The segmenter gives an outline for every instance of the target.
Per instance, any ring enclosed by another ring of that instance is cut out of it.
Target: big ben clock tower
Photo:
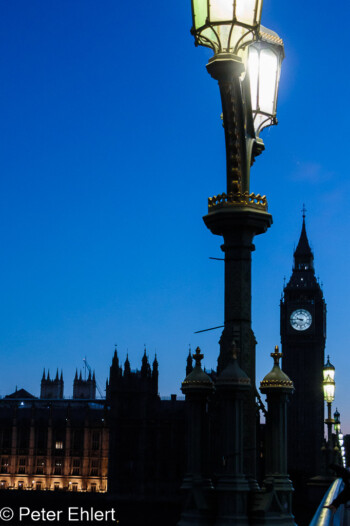
[[[283,357],[283,370],[290,377],[294,384],[295,391],[289,403],[288,426],[288,471],[293,481],[297,486],[304,483],[311,477],[320,474],[324,423],[324,406],[322,386],[322,371],[324,363],[324,352],[326,336],[326,305],[321,288],[315,276],[314,265],[314,257],[307,238],[305,222],[305,210],[303,210],[303,222],[300,238],[294,254],[294,265],[291,277],[284,289],[281,301],[281,338]]]

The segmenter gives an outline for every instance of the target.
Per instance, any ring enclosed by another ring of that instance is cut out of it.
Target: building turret
[[[63,375],[61,372],[61,376],[59,379],[58,372],[58,368],[57,370],[55,379],[51,381],[49,370],[46,379],[45,376],[45,368],[42,376],[41,385],[40,398],[45,399],[63,399],[64,385],[63,379]]]
[[[152,381],[154,385],[155,390],[158,392],[158,379],[159,375],[158,366],[157,356],[155,353],[155,357],[152,366]]]
[[[146,377],[150,377],[151,375],[151,370],[150,366],[146,352],[146,347],[144,350],[144,354],[142,360],[141,372],[141,376],[145,378]]]
[[[91,377],[91,373],[89,370],[89,375],[87,380],[82,380],[82,371],[77,379],[77,373],[74,380],[73,387],[73,399],[96,399],[96,381],[94,377]]]
[[[130,364],[130,362],[128,358],[128,354],[127,353],[126,359],[124,365],[124,376],[126,376],[130,375],[131,371]]]
[[[189,348],[189,351],[186,364],[186,376],[187,376],[191,373],[193,369],[193,365],[192,362],[193,358],[191,352],[191,348]]]

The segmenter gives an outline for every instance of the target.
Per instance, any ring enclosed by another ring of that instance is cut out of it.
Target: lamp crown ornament
[[[268,391],[277,389],[281,389],[285,391],[291,392],[295,389],[293,383],[287,375],[281,370],[279,362],[282,355],[279,351],[279,347],[276,345],[274,349],[274,352],[270,354],[274,361],[274,364],[272,369],[264,378],[260,384],[260,389],[262,393],[266,393]]]
[[[274,360],[274,365],[279,367],[279,362],[283,355],[279,352],[279,348],[278,345],[276,345],[272,354],[271,352],[271,356]]]
[[[194,356],[193,354],[193,358],[195,361],[196,367],[201,367],[201,362],[204,357],[204,356],[201,352],[200,348],[198,347],[197,347]]]

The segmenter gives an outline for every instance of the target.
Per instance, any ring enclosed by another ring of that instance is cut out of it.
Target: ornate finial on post
[[[271,356],[274,360],[274,365],[279,366],[279,361],[282,356],[282,353],[279,352],[279,347],[276,345],[273,353],[271,353]]]
[[[196,363],[196,367],[201,367],[201,361],[204,357],[204,356],[201,352],[200,348],[198,347],[197,346],[194,356],[193,354],[193,359],[194,359]]]

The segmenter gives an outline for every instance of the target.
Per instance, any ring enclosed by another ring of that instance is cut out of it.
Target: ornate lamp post
[[[339,435],[341,427],[340,418],[340,414],[337,408],[336,407],[336,412],[335,410],[333,417],[334,415],[334,429],[337,435]]]
[[[294,390],[293,382],[290,379],[280,368],[279,361],[283,354],[279,352],[278,346],[276,346],[274,352],[270,354],[274,361],[273,369],[266,375],[260,385],[260,391],[266,395],[268,407],[266,419],[266,470],[264,483],[265,497],[261,499],[260,504],[261,510],[264,510],[264,504],[270,505],[272,499],[271,492],[274,494],[275,502],[272,513],[267,517],[266,524],[272,523],[276,526],[282,525],[287,526],[295,526],[294,519],[292,512],[292,498],[293,488],[287,473],[287,404],[290,397]]]
[[[283,42],[276,34],[260,26],[262,0],[192,0],[193,25],[192,30],[196,44],[212,48],[214,55],[207,64],[207,69],[211,76],[218,81],[221,95],[226,147],[226,192],[208,199],[208,214],[202,219],[213,234],[223,236],[224,242],[221,248],[225,255],[225,304],[224,327],[220,342],[220,352],[218,360],[218,374],[226,367],[230,360],[231,342],[235,341],[241,352],[238,359],[240,366],[251,380],[251,387],[245,397],[244,418],[247,423],[244,439],[245,449],[244,470],[254,487],[256,457],[255,448],[255,339],[251,326],[251,253],[254,249],[253,240],[254,236],[265,232],[272,222],[272,216],[268,213],[266,197],[250,192],[250,168],[256,156],[264,150],[264,143],[258,136],[263,128],[276,123],[276,106],[281,64],[284,55]]]
[[[334,424],[334,420],[332,417],[332,402],[334,401],[335,393],[335,383],[334,379],[335,373],[335,368],[330,362],[329,355],[327,358],[327,362],[324,366],[323,371],[323,383],[324,399],[327,404],[327,417],[325,420],[327,427],[328,443],[328,447],[331,457],[333,450],[332,425]],[[332,460],[330,457],[330,461]]]
[[[185,509],[184,509],[178,526],[189,526],[194,524],[197,526],[209,526],[210,522],[210,513],[208,501],[208,496],[213,488],[212,483],[208,475],[208,460],[209,456],[208,443],[208,414],[207,409],[208,397],[212,394],[214,387],[213,383],[209,376],[205,373],[201,367],[201,361],[204,357],[198,346],[193,357],[196,364],[195,368],[188,374],[182,384],[181,388],[186,397],[188,432],[188,439],[187,472],[183,481],[182,489],[187,490],[188,496]]]

